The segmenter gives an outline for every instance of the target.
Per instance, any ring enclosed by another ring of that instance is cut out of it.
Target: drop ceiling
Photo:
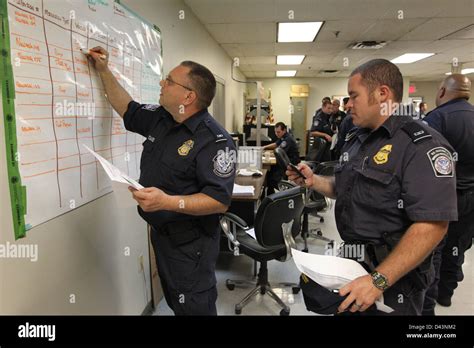
[[[239,57],[241,72],[250,79],[275,77],[276,70],[297,70],[296,77],[347,77],[355,67],[373,58],[384,58],[390,60],[405,53],[435,53],[435,55],[415,63],[399,65],[403,75],[419,81],[433,81],[443,79],[446,72],[451,71],[451,64],[454,57],[465,68],[474,68],[474,0],[208,0],[184,0],[212,36],[231,58]],[[276,43],[278,22],[288,22],[291,14],[295,15],[293,21],[324,21],[324,25],[314,41],[310,43]],[[276,65],[276,55],[296,55],[302,54],[307,56],[301,65]],[[384,41],[388,44],[378,50],[354,50],[349,47],[359,41]],[[324,70],[337,70],[337,72],[329,75],[320,72]]]

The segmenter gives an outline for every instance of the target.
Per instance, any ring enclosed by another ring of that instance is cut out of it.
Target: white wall
[[[199,22],[190,9],[180,0],[125,0],[121,2],[159,27],[163,35],[164,72],[168,72],[183,60],[193,60],[206,66],[216,75],[225,81],[225,88],[226,122],[224,126],[229,132],[239,128],[243,123],[243,96],[246,86],[233,81],[231,77],[231,60],[223,50],[209,34],[203,25]],[[235,78],[239,80],[246,80],[237,70]],[[184,10],[184,19],[179,19],[179,13]]]
[[[309,84],[310,90],[307,105],[307,126],[310,127],[312,117],[317,109],[321,107],[321,101],[323,97],[327,96],[331,97],[337,95],[342,95],[347,96],[347,78],[275,78],[271,79],[262,79],[263,85],[265,89],[265,96],[268,96],[268,89],[271,89],[271,100],[276,123],[280,121],[286,124],[291,124],[291,116],[289,112],[290,95],[291,85],[300,84]],[[403,101],[406,102],[408,97],[409,78],[404,78],[404,88]],[[256,89],[254,84],[249,84],[249,98],[256,98]]]
[[[147,245],[146,226],[136,212],[136,206],[127,191],[107,195],[37,227],[27,233],[27,237],[16,243],[38,244],[39,258],[37,262],[21,259],[0,259],[0,314],[140,314],[152,296],[145,292],[143,276],[139,271],[138,257],[141,253],[145,256],[145,267],[146,285],[150,286]],[[143,0],[139,2],[129,0],[123,2],[143,17],[160,27],[163,34],[164,66],[166,72],[183,60],[195,60],[207,66],[226,83],[226,127],[229,131],[243,123],[242,97],[245,87],[232,81],[230,77],[231,60],[213,40],[181,0]],[[0,227],[0,244],[14,243],[11,214],[11,209],[7,179],[3,117],[0,110]],[[178,10],[185,10],[186,20],[178,20]],[[124,256],[124,247],[130,247],[131,256]],[[76,304],[69,303],[70,294],[75,294]],[[239,73],[238,78],[244,79]]]

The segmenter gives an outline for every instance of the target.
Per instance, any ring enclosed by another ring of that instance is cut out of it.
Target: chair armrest
[[[228,212],[225,213],[221,216],[224,217],[234,223],[239,227],[243,229],[248,229],[249,227],[247,223],[241,218],[235,214]]]
[[[281,224],[283,237],[285,243],[286,251],[285,255],[282,259],[278,260],[284,262],[288,260],[292,257],[291,249],[294,248],[296,249],[296,243],[292,235],[292,228],[294,221],[295,220],[291,220],[290,222]]]
[[[240,244],[237,238],[237,228],[240,228],[244,230],[250,229],[249,228],[248,224],[242,219],[236,215],[227,211],[226,213],[222,214],[220,220],[220,225],[228,240],[228,244],[229,250],[233,251],[234,255],[237,256],[239,255],[239,248]]]

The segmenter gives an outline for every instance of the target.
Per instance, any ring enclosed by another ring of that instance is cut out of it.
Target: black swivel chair
[[[235,314],[241,314],[242,308],[248,304],[252,298],[259,293],[264,294],[266,293],[282,307],[280,315],[289,315],[290,309],[274,292],[269,284],[267,262],[271,260],[286,261],[291,258],[291,248],[295,248],[294,237],[300,233],[300,219],[304,206],[303,194],[305,190],[297,186],[288,190],[272,194],[264,198],[257,211],[254,226],[256,240],[244,231],[250,229],[246,222],[234,214],[230,213],[223,214],[220,221],[222,229],[233,247],[234,255],[242,253],[260,263],[256,286],[242,301],[235,305]],[[226,285],[229,290],[233,290],[236,283],[245,283],[241,281],[226,280]],[[286,286],[293,285],[293,293],[298,293],[300,289],[297,284],[285,283]]]
[[[310,143],[306,157],[306,161],[310,162],[314,162],[318,163],[330,160],[330,143],[324,139],[320,137],[310,137],[308,143]]]
[[[330,206],[330,200],[312,189],[306,189],[305,200],[305,206],[303,210],[303,216],[301,234],[304,241],[304,247],[302,251],[308,252],[307,238],[310,236],[312,237],[332,244],[334,241],[328,238],[324,237],[320,228],[309,230],[309,214],[319,218],[321,223],[324,222],[324,218],[317,213],[327,210]],[[286,169],[290,161],[285,151],[280,148],[274,149],[278,165]],[[296,186],[297,185],[286,180],[283,180],[278,183],[278,187],[280,191]],[[313,162],[313,166],[319,166],[318,168],[324,168],[324,165],[319,163]],[[315,174],[326,175],[320,173]]]

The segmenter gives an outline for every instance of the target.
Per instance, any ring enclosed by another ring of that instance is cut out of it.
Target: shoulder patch
[[[422,127],[419,123],[411,121],[413,122],[408,122],[400,128],[407,133],[410,138],[411,138],[413,143],[420,143],[425,140],[431,139],[432,135],[423,127]]]
[[[436,177],[454,177],[454,172],[453,159],[451,154],[446,148],[442,147],[436,147],[426,152],[429,159],[433,169]]]
[[[206,118],[205,121],[206,126],[208,127],[211,132],[215,137],[215,143],[224,142],[222,141],[227,141],[227,140],[219,126],[214,123],[210,118]]]
[[[229,177],[233,174],[234,170],[234,166],[235,160],[227,151],[219,151],[215,157],[213,159],[213,165],[214,169],[213,170],[214,174],[220,177],[225,178]]]
[[[280,145],[281,148],[285,148],[287,146],[287,142],[286,141],[282,141]]]

